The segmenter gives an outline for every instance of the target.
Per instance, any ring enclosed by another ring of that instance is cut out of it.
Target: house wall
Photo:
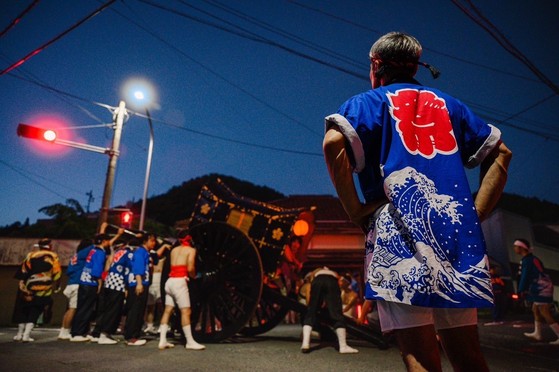
[[[33,246],[40,240],[36,238],[10,238],[0,237],[0,266],[5,265],[18,265],[21,263],[28,253],[37,248]],[[69,260],[75,252],[79,242],[78,240],[52,240],[53,246],[53,251],[57,253],[62,266],[67,266]]]
[[[309,243],[308,250],[319,249],[329,249],[333,250],[338,249],[364,249],[364,244],[365,239],[363,234],[342,234],[326,233],[315,232],[311,239]]]
[[[507,269],[506,276],[512,279],[516,288],[517,272],[512,272],[512,270],[517,268],[520,261],[521,257],[514,252],[513,245],[515,239],[519,238],[523,238],[530,241],[534,249],[534,254],[542,260],[546,269],[552,277],[554,285],[554,299],[559,301],[559,247],[552,247],[539,244],[535,239],[532,227],[531,221],[527,218],[502,210],[496,210],[487,220],[482,223],[482,227],[485,237],[489,256],[498,261],[504,269]]]

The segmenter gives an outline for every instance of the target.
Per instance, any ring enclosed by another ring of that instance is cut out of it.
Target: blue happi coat
[[[340,107],[337,113],[326,117],[326,130],[337,125],[350,145],[352,158],[362,194],[367,202],[386,196],[390,202],[374,215],[379,217],[372,221],[366,240],[366,298],[376,299],[427,307],[490,307],[493,301],[484,240],[464,168],[477,166],[499,142],[500,134],[498,129],[483,122],[458,100],[438,90],[411,81],[383,86],[352,97]]]

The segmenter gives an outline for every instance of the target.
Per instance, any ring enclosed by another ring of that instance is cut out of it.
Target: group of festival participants
[[[186,339],[186,349],[201,350],[206,348],[194,340],[191,328],[191,311],[188,280],[196,276],[195,267],[196,251],[191,237],[186,230],[180,232],[176,243],[158,241],[156,235],[149,233],[141,233],[128,240],[122,238],[125,229],[119,229],[115,236],[104,233],[108,225],[104,224],[95,238],[82,240],[70,260],[66,272],[68,278],[64,293],[68,300],[67,309],[63,317],[58,339],[73,342],[90,342],[102,345],[113,345],[119,342],[114,336],[120,329],[128,346],[144,346],[148,341],[141,335],[159,333],[159,349],[174,348],[174,344],[167,341],[170,319],[175,309],[179,309],[180,327]],[[308,273],[303,279],[299,280],[303,264],[297,257],[302,243],[300,237],[292,237],[285,246],[283,258],[278,268],[278,282],[282,290],[288,287],[290,293],[296,292],[308,308],[304,320],[302,352],[309,352],[310,333],[319,311],[324,307],[335,323],[340,353],[356,353],[357,350],[347,346],[344,322],[344,314],[355,318],[359,295],[350,286],[356,282],[349,274],[340,275],[324,266]],[[44,313],[46,308],[52,308],[52,294],[60,291],[61,267],[50,239],[41,239],[37,245],[38,250],[29,253],[15,275],[20,279],[13,320],[19,326],[14,341],[33,342],[30,334],[40,315]],[[160,284],[164,260],[170,260],[170,272],[164,286],[164,309],[162,313],[158,331],[154,326],[154,313],[157,300],[162,299]]]
[[[160,282],[163,260],[170,260],[170,272],[164,286],[164,307],[159,326],[159,349],[174,348],[174,344],[167,341],[170,320],[176,306],[180,313],[180,327],[186,339],[186,350],[202,350],[206,347],[196,342],[192,335],[190,318],[191,308],[187,281],[195,276],[196,251],[193,247],[192,238],[186,230],[180,232],[176,244],[163,241],[160,245],[153,233],[140,233],[128,241],[122,238],[125,229],[119,229],[116,235],[112,236],[104,232],[107,225],[105,223],[93,240],[87,239],[81,241],[69,262],[67,270],[68,282],[63,294],[68,298],[68,306],[63,318],[58,339],[73,342],[94,342],[105,345],[118,344],[113,336],[121,325],[125,343],[130,346],[143,346],[148,341],[142,337],[142,333],[156,333],[153,322],[156,301],[161,298]],[[61,272],[58,256],[52,250],[52,242],[48,239],[41,239],[37,245],[40,250],[29,253],[16,274],[16,278],[20,279],[13,320],[18,326],[18,332],[14,338],[15,341],[32,342],[31,330],[46,307],[52,306],[52,293],[59,291]],[[148,327],[143,329],[145,319]]]

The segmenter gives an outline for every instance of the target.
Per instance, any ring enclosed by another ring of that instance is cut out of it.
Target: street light
[[[38,140],[80,149],[99,153],[108,154],[112,150],[110,149],[96,146],[62,139],[58,138],[56,131],[49,129],[41,128],[21,123],[17,126],[17,135],[23,137]]]
[[[117,162],[119,154],[120,141],[125,115],[127,114],[124,101],[120,101],[119,105],[114,114],[114,121],[115,125],[112,146],[108,154],[109,156],[109,164],[108,164],[106,180],[104,189],[101,209],[98,224],[99,224],[98,229],[105,222],[107,221],[110,207],[110,202],[113,189]]]
[[[140,217],[139,228],[141,230],[143,230],[145,219],[146,207],[147,201],[147,197],[149,182],[151,166],[153,149],[154,137],[152,121],[148,108],[145,109],[147,115],[150,133],[150,136],[148,150],[148,155],[147,159],[145,177],[143,195]]]
[[[118,108],[114,109],[113,116],[114,132],[112,144],[110,148],[105,148],[58,138],[55,130],[36,127],[25,124],[19,124],[17,130],[18,136],[39,140],[90,151],[107,154],[109,157],[109,161],[98,224],[98,230],[105,221],[107,223],[114,182],[124,119],[127,114],[125,101],[120,101]],[[128,82],[124,87],[125,95],[133,99],[132,102],[140,103],[145,109],[148,121],[150,132],[150,137],[141,211],[139,229],[143,230],[145,218],[145,214],[152,158],[153,146],[153,129],[152,120],[147,106],[151,103],[155,101],[155,96],[151,85],[145,81],[136,79]]]
[[[125,115],[127,114],[124,101],[120,101],[118,108],[116,108],[113,114],[114,132],[112,144],[111,148],[106,148],[58,138],[55,130],[36,127],[21,123],[17,126],[17,132],[18,136],[37,140],[46,141],[56,144],[109,155],[109,160],[102,202],[98,224],[98,230],[103,223],[107,221],[114,182],[116,168],[119,152],[120,141]]]
[[[124,89],[126,95],[134,98],[131,102],[136,104],[137,107],[144,107],[148,121],[150,133],[147,159],[145,177],[142,201],[139,225],[139,230],[143,230],[145,221],[148,191],[151,168],[154,139],[154,135],[152,121],[148,106],[154,102],[155,98],[154,99],[155,94],[151,84],[144,80],[138,79],[134,79],[126,82]]]
[[[17,132],[18,136],[39,140],[44,140],[49,142],[53,142],[56,140],[57,136],[55,131],[51,129],[40,128],[20,123],[17,128]]]

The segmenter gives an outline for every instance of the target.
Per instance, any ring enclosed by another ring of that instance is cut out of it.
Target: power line
[[[315,156],[322,157],[323,153],[307,152],[308,151],[291,150],[277,147],[258,144],[240,140],[233,139],[200,131],[194,129],[186,128],[182,126],[164,121],[164,120],[157,119],[152,117],[152,121],[160,123],[166,126],[174,128],[196,134],[214,139],[216,139],[230,143],[234,143],[257,148],[287,153],[303,155]],[[129,112],[135,115],[144,118],[148,117],[144,114],[129,110]]]
[[[81,105],[75,103],[68,99],[68,97],[81,101],[90,102],[81,98],[59,90],[50,86],[46,83],[34,75],[27,71],[22,67],[16,71],[8,73],[7,75],[14,78],[31,83],[41,88],[58,97],[62,101],[69,105],[74,107],[83,112],[88,116],[97,122],[101,123],[104,122],[92,113],[92,112]],[[9,60],[4,54],[0,53],[0,56],[5,60]],[[22,74],[23,76],[18,75]]]
[[[363,73],[356,72],[340,66],[330,63],[318,58],[294,49],[276,42],[270,39],[262,37],[238,26],[233,26],[243,31],[241,32],[192,16],[172,8],[157,4],[147,0],[138,0],[144,3],[179,16],[213,27],[249,40],[269,45],[283,50],[289,53],[339,71],[362,80],[366,79]],[[222,22],[231,23],[223,19]]]
[[[245,90],[241,87],[235,85],[228,80],[186,54],[182,51],[159,36],[113,9],[118,14],[137,26],[177,52],[228,83],[233,85],[251,97],[277,112],[285,116],[303,126],[305,125],[272,107],[264,101]],[[207,133],[186,128],[161,121],[158,121],[163,124],[192,132],[197,134],[235,143],[272,150],[283,152],[295,153],[316,156],[320,154],[313,153],[289,150],[270,146],[264,146],[244,141],[237,140],[214,135]],[[111,106],[88,100],[52,87],[46,84],[35,81],[29,81],[56,94],[68,96],[86,102],[111,109]],[[523,127],[505,123],[505,121],[518,116],[522,113],[542,103],[545,99],[516,114],[511,115],[507,118],[498,122],[504,125],[509,125],[514,128],[526,131],[549,139],[550,136],[533,130],[529,130]],[[14,77],[25,80],[23,77],[15,76]],[[306,127],[307,129],[311,130],[310,128]]]
[[[507,123],[501,123],[499,124],[518,130],[538,136],[547,140],[551,140],[559,143],[559,136],[551,134],[546,134],[527,128],[518,125]],[[479,114],[480,117],[485,119],[491,123],[498,123],[501,121],[493,116],[483,114]]]
[[[509,120],[514,118],[532,109],[533,108],[538,106],[556,96],[556,94],[552,94],[548,96],[523,109],[515,114],[511,115],[500,121],[502,123]]]
[[[507,122],[525,112],[526,112],[556,96],[557,95],[553,94],[540,100],[518,112],[503,119],[499,120],[495,120],[494,124],[502,124],[516,129],[522,131],[529,133],[538,135],[543,137],[547,139],[559,142],[559,135],[555,134],[556,133],[550,134],[543,134],[534,130],[516,125],[509,123],[505,123]]]
[[[423,49],[431,52],[463,63],[468,64],[488,70],[520,79],[539,82],[539,80],[495,68],[495,67],[482,64],[439,51],[435,49],[423,46]],[[321,14],[328,17],[361,29],[372,32],[380,36],[383,32],[358,23],[353,21],[308,5],[295,0],[284,0],[287,2],[308,10]]]
[[[549,125],[533,120],[517,117],[522,113],[529,110],[524,108],[521,113],[512,114],[492,108],[479,104],[469,101],[464,100],[465,103],[481,116],[483,113],[486,116],[490,116],[493,118],[497,115],[506,119],[491,119],[494,120],[493,124],[497,122],[506,126],[509,125],[505,122],[511,119],[511,118],[515,118],[515,121],[524,123],[526,124],[540,129],[539,135],[545,137],[549,135],[546,133],[555,133],[557,130],[554,128],[549,127]],[[534,105],[530,105],[529,108],[530,109],[544,102],[539,101]]]
[[[23,17],[36,5],[37,5],[40,0],[35,0],[14,19],[4,30],[0,32],[0,37],[4,36],[11,28],[15,27],[16,24],[20,22]]]
[[[536,107],[555,96],[555,93],[553,95],[545,98],[512,115],[508,115],[505,119],[497,120],[497,123],[500,124],[533,134],[541,136],[547,139],[555,140],[556,137],[552,134],[545,134],[523,127],[509,123],[507,123],[510,119],[515,118],[531,109]],[[337,20],[351,25],[360,28],[379,34],[383,34],[379,31],[352,21],[310,6],[306,5],[294,0],[286,0],[288,2],[309,10],[320,13]],[[511,76],[528,80],[541,82],[541,79],[539,80],[530,79],[524,76],[514,74],[497,69],[493,67],[484,65],[453,56],[430,48],[424,47],[424,49],[429,50],[434,53],[439,54],[466,63]],[[466,0],[470,3],[471,3],[471,0]],[[465,99],[464,102],[468,102]]]
[[[33,183],[57,196],[58,196],[65,200],[67,199],[67,197],[50,188],[39,182],[34,179],[27,174],[25,173],[29,173],[31,172],[26,172],[17,168],[14,166],[0,159],[0,163],[16,172]],[[34,174],[35,177],[37,177],[41,178],[50,182],[54,182],[43,177],[38,175]],[[60,186],[67,187],[66,185],[58,184]]]
[[[117,0],[110,0],[92,13],[72,26],[68,29],[49,41],[28,54],[24,57],[10,66],[0,72],[0,76],[5,74],[20,66],[28,60],[34,56],[38,54],[51,45],[84,23],[98,14]]]
[[[113,9],[113,11],[151,36],[194,64],[220,79],[229,85],[233,86],[244,94],[250,97],[259,103],[278,114],[292,121],[308,131],[320,137],[323,135],[296,118],[278,109],[241,86],[236,84],[217,72],[192,57],[147,27],[142,25],[118,11]]]
[[[241,19],[280,36],[299,44],[338,60],[342,62],[345,62],[361,69],[369,64],[367,59],[367,63],[363,63],[338,52],[327,48],[300,37],[292,33],[272,25],[226,5],[218,1],[213,0],[203,0],[208,4],[224,11]],[[187,4],[183,1],[180,2],[202,12],[199,8]],[[211,16],[213,15],[210,13],[203,12]]]
[[[237,31],[232,30],[228,28],[188,15],[176,10],[155,4],[147,0],[139,0],[147,4],[175,14],[181,16],[194,20],[197,22],[208,25],[244,38],[254,41],[260,41],[275,46],[279,46],[286,51],[288,47],[284,47],[280,44],[274,41],[264,38],[230,22],[213,15],[209,15],[213,18],[220,20],[225,23],[231,25],[249,35],[249,36]],[[502,125],[509,126],[519,130],[523,130],[532,134],[539,135],[545,138],[550,138],[549,134],[543,134],[536,131],[512,124],[506,123],[504,119],[499,122]],[[207,15],[208,13],[185,3],[184,1],[180,0],[180,2]],[[333,17],[355,25],[357,24],[334,15],[330,15]],[[510,115],[510,119],[516,117],[528,110],[523,110],[522,112]],[[546,100],[540,101],[534,105],[530,106],[530,108],[534,108]],[[302,55],[302,53],[297,52],[296,55]],[[345,72],[342,68],[340,71]],[[369,29],[370,30],[376,32],[375,30]],[[301,4],[294,2],[298,5]]]
[[[559,94],[559,87],[533,64],[523,53],[510,42],[506,37],[488,18],[483,15],[479,9],[475,6],[471,0],[467,0],[467,2],[475,13],[474,14],[464,5],[457,0],[451,0],[458,8],[497,41],[498,44],[500,45],[514,57],[519,60],[531,70],[537,78],[551,89],[555,94]]]
[[[228,142],[246,145],[247,146],[287,153],[316,156],[322,156],[322,154],[281,148],[271,146],[267,146],[240,140],[233,139],[183,127],[179,125],[171,123],[152,117],[152,120],[167,126],[190,132],[199,135],[217,139]],[[58,94],[64,95],[88,103],[110,109],[114,109],[114,107],[104,104],[89,100],[71,93],[65,92],[42,83],[35,82],[22,77],[17,77],[17,78],[43,87]],[[127,109],[128,112],[136,116],[147,118],[147,115]],[[107,127],[106,123],[101,125],[91,126],[86,127]],[[73,127],[69,129],[78,129]]]

